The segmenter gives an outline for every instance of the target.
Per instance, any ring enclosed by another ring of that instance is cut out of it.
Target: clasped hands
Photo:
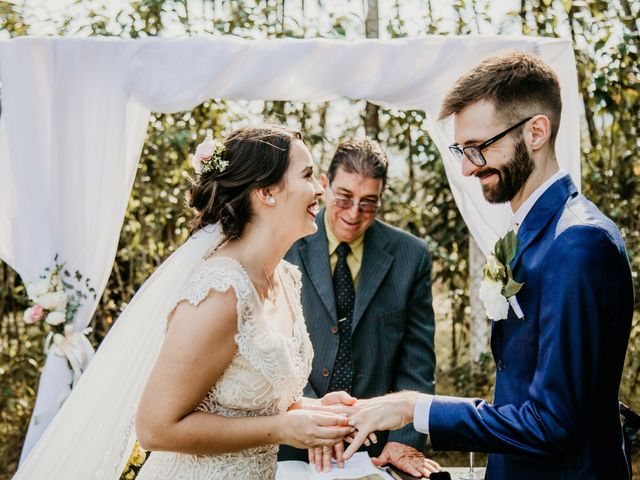
[[[331,459],[335,457],[338,467],[343,467],[345,462],[363,445],[378,442],[374,431],[399,429],[413,421],[413,409],[418,392],[401,392],[365,400],[355,398],[344,392],[332,392],[319,399],[305,399],[297,404],[294,408],[313,411],[327,415],[326,421],[332,416],[335,422],[334,431],[335,435],[330,438],[320,440],[320,446],[316,445],[308,449],[310,463],[315,465],[317,471],[331,471]],[[420,451],[408,445],[390,441],[385,446],[379,456],[371,459],[374,464],[380,466],[390,463],[401,470],[414,476],[428,476],[433,472],[442,470],[437,463],[424,457]],[[351,444],[345,451],[343,441]],[[348,427],[348,431],[344,436],[345,427]]]

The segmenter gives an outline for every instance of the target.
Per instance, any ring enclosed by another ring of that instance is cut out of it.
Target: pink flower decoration
[[[202,174],[202,162],[206,162],[210,160],[215,152],[217,147],[217,145],[209,135],[202,143],[200,143],[197,147],[192,159],[192,164],[197,174]]]
[[[34,324],[43,319],[44,315],[44,309],[40,304],[36,304],[32,307],[28,308],[25,312],[24,319],[25,323],[30,324]]]
[[[43,307],[39,304],[35,304],[32,308],[32,319],[36,322],[41,320],[44,316],[44,311]]]

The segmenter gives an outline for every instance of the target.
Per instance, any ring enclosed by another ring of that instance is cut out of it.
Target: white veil
[[[134,426],[135,415],[142,392],[158,354],[164,338],[167,319],[192,271],[207,254],[220,245],[223,237],[220,225],[214,224],[197,231],[158,268],[137,293],[106,336],[91,363],[50,425],[13,478],[30,480],[50,478],[75,480],[102,479],[118,479],[127,461],[136,438]]]

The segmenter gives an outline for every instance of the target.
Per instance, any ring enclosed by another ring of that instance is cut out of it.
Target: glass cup
[[[477,480],[474,464],[474,452],[469,452],[469,470],[461,475],[460,478],[464,480]]]

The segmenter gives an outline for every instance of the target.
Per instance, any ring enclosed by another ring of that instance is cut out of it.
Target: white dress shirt
[[[517,233],[524,220],[537,201],[552,184],[567,174],[565,170],[560,169],[535,190],[512,215],[509,225],[509,230],[513,230]],[[417,431],[425,434],[429,434],[429,414],[434,395],[422,394],[417,397],[414,409],[414,416],[413,423],[414,427]]]
[[[510,221],[508,230],[514,230],[517,234],[521,225],[529,212],[533,207],[537,201],[551,185],[561,178],[568,174],[566,171],[561,169],[553,175],[537,188],[522,204],[517,211],[513,213]]]

